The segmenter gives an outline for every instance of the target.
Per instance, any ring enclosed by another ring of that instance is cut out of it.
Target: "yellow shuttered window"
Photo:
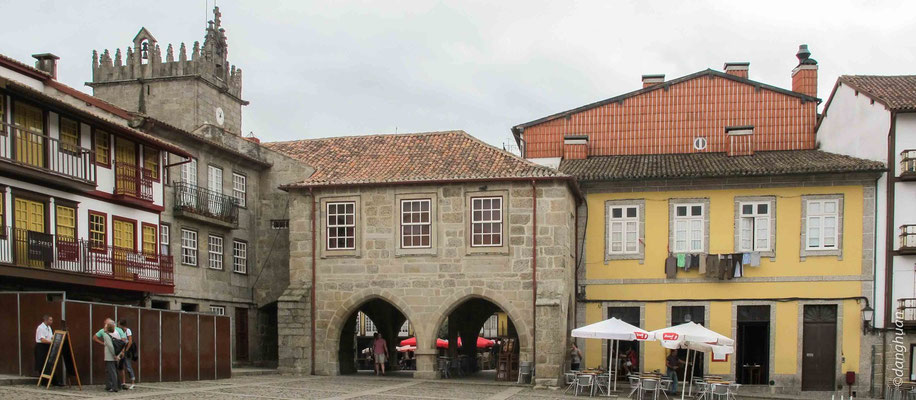
[[[151,255],[155,255],[157,248],[157,237],[156,226],[144,224],[142,228],[142,249],[144,254]]]
[[[107,219],[105,214],[90,212],[89,217],[89,239],[91,248],[99,250],[104,249],[107,245]]]
[[[105,166],[110,166],[110,151],[111,145],[110,140],[110,136],[107,132],[100,130],[96,130],[94,137],[96,160],[98,164]]]
[[[76,235],[76,213],[74,208],[65,206],[58,205],[56,208],[56,235],[62,238],[75,239]]]
[[[148,147],[144,145],[144,150],[143,154],[144,160],[144,168],[150,171],[152,179],[157,180],[159,179],[160,159],[159,151],[153,148]]]
[[[77,154],[79,153],[79,124],[77,121],[63,117],[60,117],[60,150],[65,152]]]

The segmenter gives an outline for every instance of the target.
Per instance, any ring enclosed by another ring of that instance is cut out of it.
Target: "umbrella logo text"
[[[667,333],[663,333],[662,338],[664,340],[669,340],[671,341],[676,340],[680,337],[679,336],[677,333],[671,332],[665,332]]]

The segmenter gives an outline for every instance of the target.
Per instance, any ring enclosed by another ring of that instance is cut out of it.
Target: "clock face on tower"
[[[221,126],[224,124],[225,118],[224,112],[222,108],[216,106],[215,113],[216,122]]]

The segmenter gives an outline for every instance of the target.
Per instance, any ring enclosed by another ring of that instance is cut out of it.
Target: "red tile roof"
[[[893,111],[916,111],[916,75],[881,76],[875,75],[843,75],[837,80],[841,83],[846,84],[887,107]]]
[[[263,143],[265,146],[300,160],[316,169],[315,173],[306,179],[289,187],[335,186],[345,185],[409,183],[456,181],[500,180],[528,178],[537,179],[568,179],[569,177],[550,168],[538,165],[487,144],[462,131],[444,131],[440,132],[357,136]]]

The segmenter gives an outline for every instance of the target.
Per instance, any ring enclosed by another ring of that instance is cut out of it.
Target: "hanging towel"
[[[692,261],[691,259],[692,268],[699,268],[700,265],[700,261],[702,257],[700,254],[695,254],[691,256]]]
[[[751,267],[759,267],[761,262],[761,256],[759,252],[753,252],[755,253],[751,253],[751,257],[750,264]]]
[[[745,265],[749,265],[751,262],[751,253],[743,253],[742,256],[742,264]]]
[[[685,272],[689,271],[693,265],[693,256],[689,254],[685,256],[685,264],[684,266]]]
[[[667,279],[675,279],[676,277],[677,270],[676,266],[677,260],[675,256],[671,255],[671,256],[667,257],[665,261],[665,273]]]
[[[742,253],[733,253],[732,256],[729,274],[728,275],[728,279],[731,279],[735,277],[740,277],[740,269],[742,265],[743,257]]]
[[[735,269],[734,278],[739,278],[743,276],[743,256],[741,262],[736,262]]]
[[[684,268],[686,263],[686,254],[681,253],[676,255],[677,264],[676,264],[678,268]]]

